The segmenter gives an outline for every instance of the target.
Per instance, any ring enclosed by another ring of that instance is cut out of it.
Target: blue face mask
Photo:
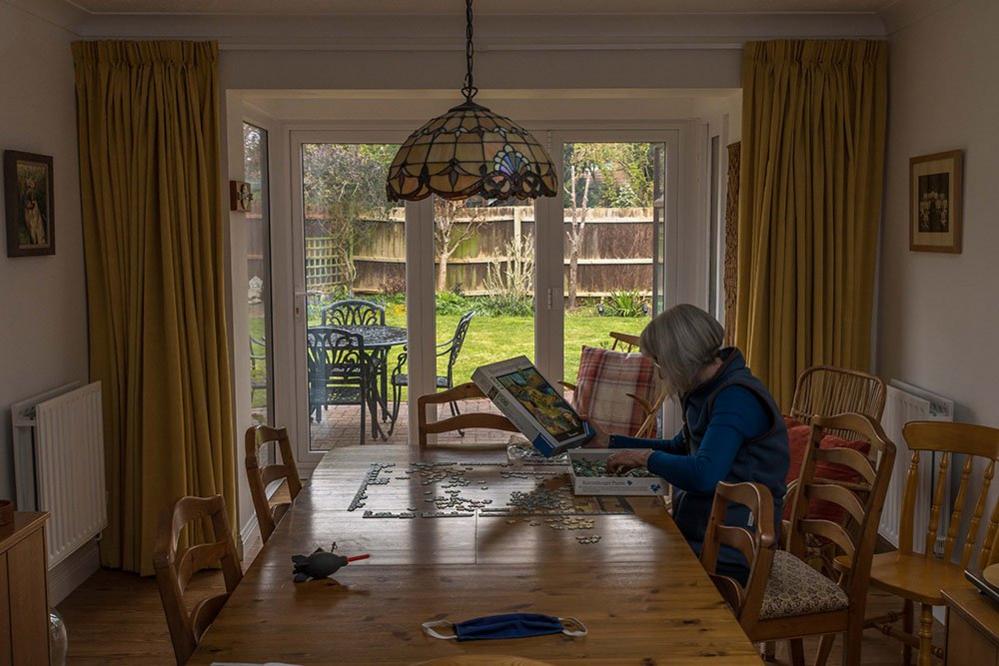
[[[424,632],[435,638],[459,641],[520,638],[556,634],[562,634],[575,637],[585,636],[587,631],[584,625],[576,618],[561,618],[539,614],[523,613],[511,613],[498,615],[486,616],[458,623],[442,620],[427,622],[422,625]],[[439,633],[436,628],[452,627],[454,633],[449,635]]]

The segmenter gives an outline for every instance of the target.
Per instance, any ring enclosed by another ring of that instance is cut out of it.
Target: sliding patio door
[[[299,428],[298,454],[305,462],[316,462],[327,449],[382,441],[393,428],[393,417],[398,415],[399,404],[393,405],[391,379],[408,344],[406,284],[406,206],[386,200],[385,183],[387,168],[398,147],[397,137],[363,133],[292,132],[290,149],[292,165],[292,215],[295,240],[295,304],[294,311],[297,405]]]
[[[328,448],[372,442],[415,443],[414,395],[467,382],[476,366],[524,354],[552,379],[575,381],[581,346],[609,347],[612,332],[639,333],[652,315],[675,302],[677,130],[654,132],[542,132],[563,176],[560,195],[532,202],[473,199],[457,203],[431,199],[402,206],[385,199],[384,175],[402,137],[391,133],[290,131],[294,265],[294,316],[299,455],[304,464],[316,462]],[[330,344],[329,329],[346,327],[360,335],[374,372],[363,390],[352,377],[329,370],[356,357],[320,349]],[[355,322],[336,313],[352,307],[367,311]]]
[[[547,373],[575,383],[582,347],[613,347],[612,331],[637,335],[654,315],[676,302],[677,250],[677,173],[679,134],[677,130],[654,132],[560,132],[553,135],[552,149],[561,166],[560,196],[544,205],[542,220],[550,228],[545,251],[539,251],[539,276],[546,276],[544,303],[539,304],[539,356],[544,356]]]

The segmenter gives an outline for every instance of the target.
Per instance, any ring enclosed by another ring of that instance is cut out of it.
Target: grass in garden
[[[479,366],[521,355],[534,359],[534,317],[478,314],[472,321],[464,344],[455,367],[455,384],[470,381],[472,372]],[[566,314],[565,322],[564,363],[564,377],[558,378],[575,383],[578,370],[580,351],[583,345],[598,347],[610,347],[610,331],[639,334],[648,321],[648,317],[626,317],[600,316],[590,306]],[[460,314],[436,316],[437,340],[444,343],[453,336]],[[391,326],[406,327],[406,310],[404,304],[397,303],[386,306],[386,323]],[[262,321],[258,318],[250,318],[250,333],[258,339],[262,337]],[[447,357],[438,358],[438,372],[442,375],[446,374]],[[401,348],[394,348],[390,355],[389,369],[395,368],[396,356]],[[254,374],[254,379],[263,379],[262,362]],[[254,401],[263,400],[259,394]]]
[[[478,314],[472,321],[455,368],[455,383],[470,381],[472,372],[479,366],[521,355],[534,359],[534,317]],[[579,357],[582,346],[609,347],[611,340],[608,334],[613,331],[637,334],[644,328],[648,318],[599,316],[593,308],[582,308],[574,312],[567,313],[565,320],[565,337],[564,378],[551,378],[575,382],[579,363]],[[452,337],[461,315],[438,315],[436,319],[437,340],[442,343]],[[387,324],[405,327],[405,308],[400,306],[387,308]],[[446,358],[440,358],[437,371],[442,375],[446,373]]]

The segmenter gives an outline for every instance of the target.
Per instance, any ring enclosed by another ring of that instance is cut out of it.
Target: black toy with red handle
[[[336,544],[334,543],[329,552],[319,548],[310,555],[296,555],[292,557],[294,580],[297,583],[311,580],[328,578],[341,568],[351,562],[369,558],[370,554],[364,554],[348,557],[335,553]]]

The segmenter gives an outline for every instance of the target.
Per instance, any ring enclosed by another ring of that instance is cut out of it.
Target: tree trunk
[[[576,307],[577,290],[578,268],[578,253],[574,246],[570,253],[568,288],[568,308],[573,311]]]
[[[438,293],[443,292],[447,290],[447,270],[449,257],[449,253],[441,252],[438,258],[437,275],[437,286],[436,288]]]

